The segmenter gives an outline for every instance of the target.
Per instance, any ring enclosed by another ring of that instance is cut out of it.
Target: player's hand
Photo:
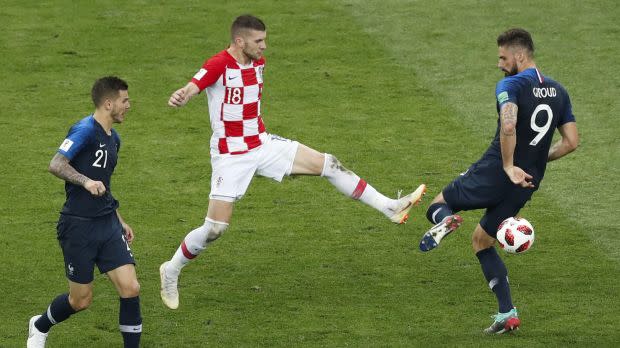
[[[131,244],[134,239],[134,234],[133,230],[129,225],[124,222],[122,222],[122,227],[124,232],[125,238],[128,244]]]
[[[105,194],[106,190],[106,188],[104,184],[100,181],[96,181],[89,179],[84,183],[84,188],[92,194],[90,195],[97,196],[101,196]]]
[[[536,186],[532,182],[533,177],[520,168],[515,166],[504,168],[504,169],[510,180],[515,184],[525,188],[533,188]]]
[[[182,88],[172,93],[168,102],[168,105],[172,107],[179,107],[185,105],[188,101],[189,100],[187,94],[186,88]]]

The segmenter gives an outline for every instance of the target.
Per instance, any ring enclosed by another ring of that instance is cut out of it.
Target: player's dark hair
[[[128,91],[128,84],[123,80],[117,77],[113,76],[107,76],[96,80],[92,88],[91,93],[92,99],[96,108],[102,105],[106,98],[110,98],[115,99],[118,95],[121,90]]]
[[[534,44],[531,36],[529,32],[524,29],[520,28],[513,28],[506,31],[499,35],[497,39],[497,43],[498,47],[507,46],[516,46],[524,48],[528,51],[530,56],[533,56],[534,52]]]
[[[266,26],[262,20],[250,14],[245,14],[247,15],[242,15],[236,18],[233,22],[231,26],[231,41],[234,41],[235,36],[239,35],[240,31],[245,30],[251,29],[259,31],[266,31]]]

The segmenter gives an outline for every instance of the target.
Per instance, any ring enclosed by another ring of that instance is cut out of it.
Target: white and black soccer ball
[[[499,225],[497,233],[497,239],[501,248],[505,250],[506,252],[516,254],[524,253],[531,248],[535,238],[534,229],[530,223],[526,219],[519,217],[511,217],[506,219]]]

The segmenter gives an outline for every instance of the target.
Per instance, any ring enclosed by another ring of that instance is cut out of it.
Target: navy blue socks
[[[43,333],[49,332],[50,328],[54,325],[63,321],[67,319],[76,312],[71,306],[69,302],[69,295],[66,293],[56,297],[52,302],[46,311],[42,315],[34,324],[39,331]]]
[[[426,217],[431,223],[435,225],[442,221],[446,217],[454,214],[453,213],[446,203],[435,203],[430,205],[426,213]]]
[[[506,313],[513,309],[513,307],[507,275],[507,270],[502,260],[493,246],[476,253],[482,268],[482,271],[491,289],[495,294],[497,298],[500,313]]]
[[[119,322],[119,326],[124,342],[124,348],[137,348],[139,345],[142,329],[142,320],[141,316],[139,296],[129,298],[120,298]]]

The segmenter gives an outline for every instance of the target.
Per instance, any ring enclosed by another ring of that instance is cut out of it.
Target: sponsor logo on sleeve
[[[202,68],[194,75],[194,79],[199,80],[203,78],[207,73],[207,69]]]
[[[65,152],[68,152],[71,147],[72,146],[74,142],[69,139],[65,139],[61,145],[60,145],[59,149]]]
[[[499,104],[500,104],[507,101],[509,99],[508,92],[504,91],[497,95],[497,100]]]

